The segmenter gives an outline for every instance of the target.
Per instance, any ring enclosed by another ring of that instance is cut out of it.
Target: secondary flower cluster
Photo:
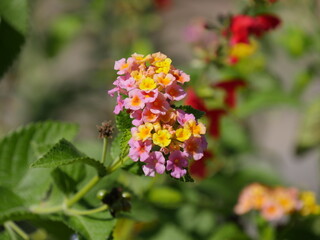
[[[186,96],[186,92],[183,90],[182,85],[190,80],[189,75],[171,65],[172,60],[160,52],[145,56],[138,54],[134,54],[129,58],[116,61],[115,68],[119,76],[114,83],[116,87],[108,92],[112,96],[117,92],[117,104],[113,113],[118,114],[123,110],[127,111],[133,120],[132,123],[135,126],[131,128],[132,137],[129,142],[130,149],[129,156],[133,161],[139,161],[144,163],[143,168],[145,175],[154,177],[156,173],[162,174],[166,171],[171,171],[170,175],[176,178],[180,178],[186,174],[188,165],[189,159],[199,160],[203,157],[207,144],[204,136],[206,129],[202,123],[198,122],[194,115],[175,108],[172,103],[182,100]]]
[[[294,188],[289,188],[279,187],[271,188],[258,183],[253,183],[242,190],[236,206],[235,207],[235,212],[240,215],[248,212],[252,210],[260,211],[261,215],[268,221],[278,221],[293,213],[299,213],[304,216],[312,214],[320,214],[320,206],[316,202],[316,198],[314,193],[308,191],[304,192],[300,192]]]
[[[229,37],[230,45],[230,58],[231,63],[236,63],[239,59],[244,57],[249,56],[254,53],[257,46],[256,42],[250,40],[251,35],[258,38],[264,35],[268,31],[278,27],[280,23],[280,19],[276,16],[269,14],[264,14],[253,16],[239,14],[232,17],[228,28],[225,33]]]

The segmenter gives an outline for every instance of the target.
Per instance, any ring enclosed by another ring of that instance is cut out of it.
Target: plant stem
[[[78,192],[71,198],[66,201],[65,204],[65,205],[67,208],[70,207],[80,200],[84,195],[88,192],[98,183],[101,178],[99,176],[95,176]]]
[[[66,212],[67,214],[74,215],[87,215],[100,212],[104,211],[108,209],[108,206],[106,205],[101,205],[103,206],[94,209],[88,210],[83,210],[71,209],[67,209]]]
[[[101,163],[104,164],[106,160],[106,156],[108,143],[108,139],[109,138],[105,137],[103,139],[103,148],[101,160]]]
[[[109,174],[113,172],[118,169],[121,165],[129,159],[129,157],[127,156],[123,159],[122,160],[118,159],[118,161],[117,161],[107,169],[107,173]]]
[[[9,235],[11,240],[17,240],[16,234],[15,233],[12,228],[7,224],[9,223],[4,223],[4,226]]]
[[[61,205],[57,205],[59,206],[47,207],[34,207],[30,209],[31,211],[31,212],[39,214],[46,214],[56,212],[63,210],[63,206]]]
[[[28,235],[29,234],[27,234],[17,225],[13,222],[11,221],[7,221],[9,222],[6,222],[7,227],[11,229],[15,232],[25,240],[29,240],[30,239]]]

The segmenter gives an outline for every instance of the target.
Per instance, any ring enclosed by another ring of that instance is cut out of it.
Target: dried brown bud
[[[99,137],[102,138],[112,138],[112,135],[114,130],[114,126],[113,126],[111,121],[106,121],[101,124],[101,126],[97,126],[98,131],[99,133]]]

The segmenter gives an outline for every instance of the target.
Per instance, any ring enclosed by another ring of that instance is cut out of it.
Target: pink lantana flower
[[[136,80],[133,78],[131,77],[125,80],[120,81],[119,84],[120,87],[128,91],[130,91],[136,88]]]
[[[143,95],[142,95],[140,90],[136,89],[135,89],[129,92],[129,98],[126,98],[124,101],[124,105],[126,109],[137,110],[142,109],[145,105],[145,103],[143,99]]]
[[[129,153],[129,157],[134,161],[138,161],[140,159],[141,162],[144,162],[149,156],[152,146],[150,139],[143,142],[141,141],[137,141],[132,138],[129,142],[130,149]]]
[[[175,83],[174,83],[172,84],[166,88],[166,92],[165,96],[169,99],[175,101],[179,101],[186,97],[186,93],[181,86]]]
[[[185,152],[191,157],[195,160],[197,160],[201,159],[204,155],[204,150],[206,149],[207,145],[206,139],[203,137],[191,137],[186,141],[185,142]]]
[[[179,124],[183,126],[184,124],[190,120],[195,120],[195,118],[193,114],[188,114],[184,112],[185,111],[179,109],[178,111],[177,109],[177,120]]]
[[[144,98],[144,102],[147,103],[154,102],[158,95],[159,91],[157,90],[152,90],[150,91],[141,91],[141,95],[142,94]]]
[[[142,114],[142,110],[139,110],[132,112],[130,115],[131,118],[133,118],[132,124],[135,126],[139,126],[139,125],[143,124]]]
[[[116,73],[120,75],[125,74],[130,71],[131,67],[132,67],[132,63],[134,62],[133,58],[128,58],[127,62],[125,58],[123,58],[115,62],[114,69],[119,71]]]
[[[167,164],[166,168],[168,171],[172,170],[172,172],[170,173],[172,177],[179,178],[180,178],[185,175],[187,171],[186,170],[185,168],[188,166],[188,158],[187,160],[188,155],[186,153],[176,150],[171,153],[167,162]]]
[[[149,108],[145,108],[142,113],[142,118],[143,122],[153,122],[157,121],[157,120],[159,116],[160,115],[155,114],[152,112],[151,111]]]
[[[150,103],[147,104],[147,106],[150,110],[153,113],[158,115],[160,114],[165,115],[168,110],[170,107],[170,105],[163,94],[162,93],[158,93],[158,95],[154,102]]]
[[[154,177],[155,175],[155,173],[163,174],[165,170],[165,159],[162,153],[158,151],[156,151],[150,153],[148,158],[144,161],[147,164],[143,166],[143,170],[146,176],[149,176]]]
[[[121,97],[121,95],[118,95],[117,98],[117,106],[116,104],[115,108],[113,112],[116,114],[119,114],[121,110],[122,112],[124,105],[124,101]]]

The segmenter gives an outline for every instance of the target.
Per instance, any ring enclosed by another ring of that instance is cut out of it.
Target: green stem
[[[71,198],[66,201],[65,204],[65,205],[67,208],[70,207],[80,200],[84,195],[88,192],[98,183],[101,178],[99,176],[95,176],[78,192]]]
[[[103,148],[101,160],[101,163],[104,164],[106,160],[107,147],[108,143],[108,138],[104,137],[106,138],[103,138]]]
[[[102,205],[101,207],[89,210],[83,210],[71,209],[67,209],[66,212],[67,214],[74,215],[87,215],[96,213],[104,211],[108,209],[108,206],[106,205]]]
[[[16,234],[15,233],[10,226],[6,223],[4,223],[4,226],[9,235],[11,240],[17,240]]]
[[[63,206],[61,205],[57,206],[49,207],[33,207],[29,210],[31,210],[31,212],[39,214],[45,214],[57,212],[63,210]]]
[[[107,173],[109,174],[113,172],[118,169],[121,165],[129,159],[129,158],[127,155],[124,159],[120,160],[120,159],[117,161],[107,169]]]
[[[11,229],[15,232],[25,240],[29,240],[30,239],[28,235],[29,234],[27,234],[17,225],[13,222],[11,221],[7,221],[9,222],[6,222],[7,227]]]

